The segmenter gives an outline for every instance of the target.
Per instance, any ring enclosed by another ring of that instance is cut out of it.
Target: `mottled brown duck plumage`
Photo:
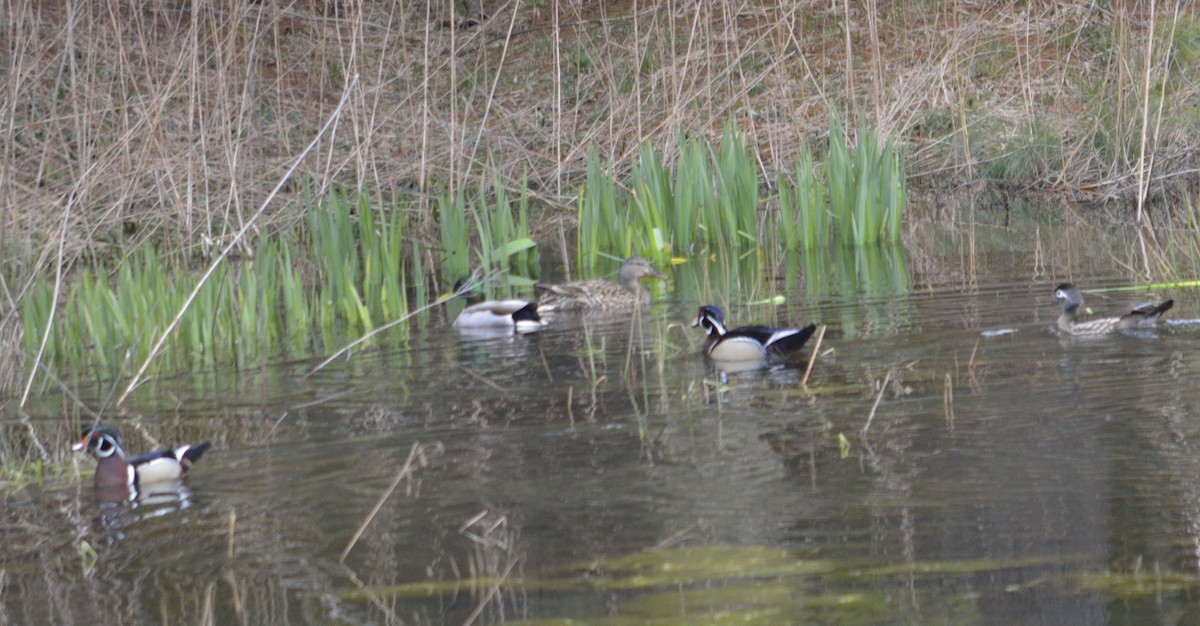
[[[1057,328],[1062,332],[1073,335],[1102,335],[1123,329],[1146,328],[1155,326],[1163,314],[1173,306],[1173,300],[1169,299],[1158,304],[1148,303],[1139,305],[1123,315],[1085,319],[1081,319],[1081,313],[1084,308],[1082,293],[1072,283],[1062,283],[1056,287],[1055,295],[1056,301],[1063,309],[1057,320]]]
[[[648,306],[651,300],[649,292],[640,284],[640,279],[644,277],[666,278],[645,259],[636,255],[624,260],[618,274],[618,282],[596,279],[569,282],[555,285],[538,285],[546,290],[538,300],[538,308],[540,312],[560,311],[629,309]]]

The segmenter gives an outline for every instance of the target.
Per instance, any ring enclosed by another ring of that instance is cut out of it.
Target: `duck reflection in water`
[[[140,489],[124,489],[119,486],[97,487],[94,492],[98,510],[92,521],[93,528],[97,531],[105,532],[123,528],[143,520],[171,515],[192,507],[192,493],[183,481],[176,479],[149,484]],[[106,536],[105,543],[114,543],[123,538],[121,534]]]

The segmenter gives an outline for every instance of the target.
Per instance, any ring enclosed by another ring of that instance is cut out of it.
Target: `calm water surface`
[[[896,260],[904,280],[872,286],[843,281],[806,292],[781,282],[784,306],[736,306],[722,299],[733,324],[817,321],[829,326],[807,387],[803,361],[732,375],[708,368],[697,352],[702,336],[688,326],[698,302],[668,290],[644,320],[570,318],[529,336],[463,337],[439,323],[392,347],[364,351],[306,378],[315,361],[161,381],[145,389],[119,421],[133,449],[145,444],[135,424],[160,437],[215,440],[181,495],[122,508],[96,503],[89,477],[13,494],[6,500],[0,623],[402,624],[574,620],[592,623],[1185,623],[1200,613],[1200,362],[1196,294],[1176,290],[1175,322],[1159,332],[1091,340],[1062,339],[1052,331],[1054,274],[1040,272],[1034,251],[930,254],[910,252]],[[1074,266],[1070,275],[1091,288],[1129,284],[1111,269]],[[1157,295],[1125,292],[1089,295],[1092,308],[1100,310]],[[387,493],[411,455],[410,473]],[[338,558],[367,520],[343,565]],[[101,406],[107,388],[88,400]]]

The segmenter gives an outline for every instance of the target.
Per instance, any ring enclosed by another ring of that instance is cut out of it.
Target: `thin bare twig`
[[[882,384],[862,431],[863,436],[867,433],[875,415],[880,402],[890,380],[891,370],[889,370]]]
[[[823,324],[821,324],[816,342],[806,367],[804,375],[801,382],[801,387],[806,387],[810,375],[813,368],[819,352],[827,326]]]
[[[73,199],[68,200],[67,204],[64,210],[62,225],[59,238],[58,257],[55,267],[55,281],[53,295],[44,330],[37,353],[34,357],[34,367],[32,367],[18,406],[24,407],[39,369],[49,337],[54,326],[54,319],[60,295],[62,284],[62,272],[65,241]]]
[[[339,564],[343,564],[346,558],[371,522],[402,480],[410,473],[412,465],[417,456],[420,446],[420,442],[414,442],[407,459],[405,463],[392,482],[384,492],[371,511],[360,525],[344,549],[339,558]]]

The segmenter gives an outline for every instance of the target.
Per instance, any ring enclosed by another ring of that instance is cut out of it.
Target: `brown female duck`
[[[625,260],[620,267],[617,283],[600,279],[576,281],[553,285],[537,285],[547,291],[538,299],[538,308],[539,312],[560,311],[631,309],[648,306],[651,301],[650,294],[639,282],[644,276],[665,279],[645,258],[635,255]]]

